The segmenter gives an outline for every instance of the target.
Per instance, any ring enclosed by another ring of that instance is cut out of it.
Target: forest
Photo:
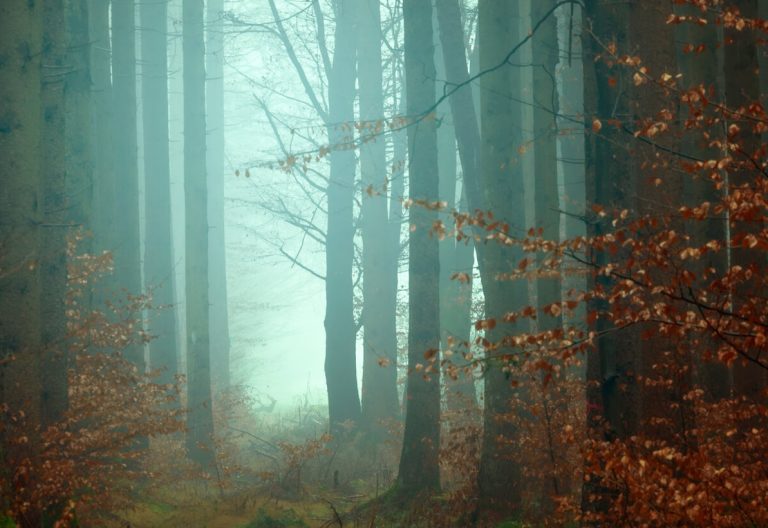
[[[303,528],[768,527],[768,146],[768,0],[0,0],[0,528]]]

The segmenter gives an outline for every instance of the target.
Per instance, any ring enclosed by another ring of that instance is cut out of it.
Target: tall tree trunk
[[[43,227],[40,234],[43,251],[40,256],[42,342],[43,352],[41,359],[42,387],[42,421],[44,426],[50,426],[61,417],[67,406],[66,351],[63,341],[66,331],[65,306],[66,288],[66,224],[70,221],[67,200],[67,186],[65,104],[65,86],[70,66],[67,55],[66,9],[63,0],[53,0],[44,4],[43,16],[42,103],[43,107],[42,140],[45,147],[42,151],[43,165],[47,171],[42,181]]]
[[[558,110],[556,79],[556,69],[558,58],[557,19],[550,12],[556,0],[537,0],[531,2],[530,27],[541,23],[532,38],[533,90],[534,176],[534,224],[545,240],[558,242],[560,238],[560,203],[557,167],[557,129],[556,114]],[[559,270],[546,263],[553,255],[540,252],[537,256],[539,269],[545,269],[544,274],[536,279],[536,304],[538,312],[536,323],[538,332],[556,331],[562,327],[562,316],[553,317],[545,310],[547,306],[561,301],[561,281]],[[546,479],[539,490],[541,503],[539,515],[544,516],[552,513],[556,507],[551,497],[564,494],[564,483],[557,473],[557,468],[553,465],[550,469],[552,477]],[[547,395],[537,391],[531,391],[539,397],[546,400]],[[565,402],[555,402],[561,406]]]
[[[455,126],[457,143],[462,171],[463,191],[466,195],[468,208],[472,212],[478,209],[484,209],[486,205],[481,189],[481,183],[479,179],[479,154],[480,136],[471,85],[466,85],[450,96],[449,102]],[[443,56],[445,71],[445,79],[449,86],[453,86],[467,83],[469,76],[459,0],[435,0],[435,6],[439,29],[440,41],[444,51]]]
[[[398,252],[392,253],[390,245],[384,243],[390,230],[387,197],[389,183],[387,175],[386,143],[383,135],[363,142],[360,150],[361,182],[364,191],[362,201],[363,283],[363,341],[362,424],[373,438],[381,438],[386,431],[383,421],[396,417],[399,413],[396,379],[397,349],[389,335],[394,329],[396,313],[388,291],[391,285],[387,278],[388,268],[397,262]],[[357,14],[357,66],[359,89],[359,111],[362,136],[373,134],[384,128],[384,103],[381,47],[382,43],[380,4],[378,0],[357,0],[359,10]]]
[[[547,240],[558,241],[560,236],[560,212],[557,170],[557,125],[555,117],[558,110],[555,74],[558,57],[558,46],[556,17],[549,15],[534,35],[532,41],[533,65],[534,132],[535,140],[534,150],[535,170],[535,226],[542,231],[542,236]],[[538,314],[537,322],[539,331],[556,329],[562,322],[560,317],[552,317],[541,311],[544,306],[561,301],[561,287],[559,276],[539,278],[536,282]],[[555,4],[555,0],[539,0],[532,2],[531,23],[536,24],[543,19]],[[539,255],[539,265],[542,266],[548,255]]]
[[[209,268],[210,283],[211,367],[213,388],[218,391],[226,389],[230,383],[230,343],[228,323],[227,298],[224,196],[224,158],[225,154],[224,121],[224,27],[223,23],[224,9],[224,0],[207,0],[207,46],[206,53],[207,87],[206,96],[208,133],[207,137],[208,189],[210,228],[209,233]]]
[[[91,58],[92,52],[92,42],[90,30],[90,13],[89,0],[71,0],[66,3],[66,20],[68,51],[68,63],[71,69],[65,80],[65,116],[66,124],[65,149],[66,153],[68,209],[71,221],[75,229],[82,229],[85,234],[94,229],[94,151],[91,130],[93,107]],[[87,238],[81,242],[80,251],[92,252],[94,247],[92,240]],[[83,309],[90,307],[92,298],[88,297],[84,302]]]
[[[326,309],[325,320],[326,342],[325,374],[328,393],[329,419],[332,431],[338,433],[345,421],[360,423],[361,411],[357,382],[356,355],[356,333],[353,309],[353,290],[352,273],[354,244],[353,207],[355,168],[355,153],[347,146],[351,141],[349,126],[354,120],[355,62],[354,5],[352,0],[338,0],[333,63],[328,84],[329,114],[328,136],[332,149],[330,155],[330,176],[327,193],[328,217],[326,244]]]
[[[162,369],[160,382],[171,383],[178,371],[177,360],[176,306],[173,278],[174,274],[169,149],[167,41],[167,0],[142,3],[140,9],[142,29],[142,72],[143,124],[145,188],[144,192],[146,225],[144,259],[144,275],[147,288],[151,291],[155,307],[148,315],[148,330],[155,338],[149,345],[151,368]]]
[[[438,215],[432,208],[416,204],[410,207],[409,268],[408,374],[405,401],[406,412],[404,438],[398,480],[403,491],[437,491],[440,484],[438,460],[440,436],[439,301],[439,255],[437,238],[429,233]],[[435,100],[435,74],[431,2],[420,0],[405,0],[403,5],[404,19],[407,114],[412,117],[420,115],[432,106]],[[436,131],[434,118],[429,117],[408,127],[410,199],[437,202],[439,194]]]
[[[615,332],[602,335],[595,348],[587,353],[587,426],[590,435],[597,439],[626,438],[636,430],[637,392],[633,374],[638,359],[636,349],[629,338],[629,332]],[[632,81],[623,70],[611,71],[607,62],[598,59],[602,51],[599,42],[615,42],[619,46],[626,46],[629,6],[604,0],[592,0],[585,5],[582,35],[584,74],[584,103],[587,126],[596,118],[600,122],[613,117],[626,121],[629,113],[626,91]],[[616,156],[615,145],[622,145],[625,139],[615,127],[603,126],[598,133],[587,133],[585,149],[586,192],[588,204],[606,207],[619,207],[624,201],[625,181],[617,181],[612,175],[629,173],[628,157],[624,151]],[[601,484],[593,479],[584,483],[582,508],[588,511],[604,508],[607,504],[606,492]],[[610,222],[598,220],[588,223],[588,236],[604,235],[610,228]],[[589,276],[588,291],[598,287],[609,288],[611,283],[606,276]],[[602,333],[610,328],[609,322],[599,317],[591,329]],[[590,312],[601,312],[607,308],[604,302],[595,299],[587,306]],[[598,266],[606,264],[606,256],[599,251],[589,256]],[[617,82],[612,87],[609,79],[613,79]]]
[[[482,501],[481,509],[503,515],[519,510],[522,487],[522,475],[509,444],[500,444],[499,437],[513,442],[518,434],[506,415],[510,412],[510,398],[515,395],[508,378],[501,367],[513,357],[515,350],[502,341],[506,336],[526,330],[521,324],[511,325],[500,322],[506,312],[519,310],[528,304],[527,284],[523,281],[502,280],[499,276],[513,270],[523,255],[519,248],[509,248],[492,239],[478,255],[482,260],[481,277],[485,299],[485,317],[498,319],[496,327],[486,331],[486,338],[493,344],[486,352],[484,432],[479,476],[479,490]],[[525,217],[523,177],[516,147],[521,143],[521,108],[513,99],[520,99],[520,84],[513,68],[504,67],[482,77],[480,83],[481,124],[480,171],[486,204],[498,220],[509,224],[509,236],[518,237],[525,232]],[[519,6],[502,0],[482,0],[479,4],[479,71],[497,66],[519,40]]]
[[[0,65],[3,81],[0,88],[0,171],[0,295],[0,396],[11,412],[25,411],[25,429],[17,435],[28,434],[30,442],[26,444],[7,444],[0,447],[4,472],[13,470],[24,457],[33,456],[38,446],[35,428],[40,425],[41,385],[40,381],[41,307],[41,286],[40,265],[42,235],[40,226],[44,219],[42,188],[42,127],[45,119],[41,111],[41,59],[43,55],[42,26],[44,6],[40,3],[2,2],[0,8],[2,27],[0,34],[0,55],[4,58]],[[18,519],[22,526],[34,526],[40,522],[39,514],[33,507],[25,524]]]
[[[178,365],[179,372],[186,372],[186,295],[185,244],[186,222],[184,176],[184,99],[182,13],[184,0],[167,0],[169,38],[168,42],[169,108],[169,146],[172,217],[171,215],[174,265],[174,292],[177,305],[176,314],[177,340],[178,352],[176,360]]]
[[[112,26],[113,130],[115,190],[115,220],[113,232],[112,247],[114,256],[115,282],[120,291],[133,295],[141,294],[141,268],[140,247],[137,121],[136,66],[136,55],[135,0],[123,0],[112,4]],[[123,354],[143,372],[144,366],[144,350],[142,344],[130,344]]]
[[[724,61],[725,103],[729,110],[737,113],[729,120],[741,129],[738,135],[739,151],[733,157],[745,167],[729,172],[730,186],[746,186],[759,193],[760,186],[754,184],[755,172],[752,162],[762,160],[760,135],[753,131],[754,123],[736,114],[749,115],[749,105],[760,101],[760,86],[757,39],[762,37],[748,27],[741,31],[733,27],[725,29]],[[741,247],[739,240],[751,233],[757,233],[765,227],[755,220],[731,219],[731,237],[736,242],[731,250],[731,264],[746,269],[752,268],[759,275],[764,268],[754,248]],[[768,371],[754,364],[738,360],[733,366],[733,394],[753,400],[762,400],[761,393],[768,381]],[[752,284],[747,280],[742,286],[734,288],[734,303],[737,308],[755,295]],[[758,18],[758,0],[745,0],[737,3],[740,15],[752,21]],[[754,357],[759,351],[751,350],[747,352]]]
[[[90,48],[90,60],[92,109],[90,130],[93,153],[93,173],[98,176],[94,179],[93,195],[94,199],[94,248],[95,252],[111,251],[113,247],[114,228],[116,219],[116,186],[112,160],[113,155],[112,94],[110,24],[109,15],[109,0],[88,0],[89,26],[89,33],[92,44]],[[95,291],[94,303],[98,305],[102,304],[106,296],[102,286]]]
[[[386,313],[392,313],[396,315],[390,322],[390,326],[387,332],[388,347],[394,351],[392,367],[393,372],[388,374],[391,382],[395,384],[395,393],[398,400],[398,417],[400,417],[405,401],[399,398],[401,394],[398,387],[398,368],[399,350],[397,320],[398,303],[399,271],[401,259],[403,255],[401,240],[404,217],[403,201],[405,197],[406,169],[408,158],[408,149],[407,130],[401,129],[392,132],[391,136],[392,146],[392,167],[391,184],[389,203],[389,227],[387,235],[388,255],[386,302]],[[393,97],[397,115],[405,115],[407,101],[403,67],[401,65],[393,64],[396,91]]]
[[[684,83],[683,88],[692,90],[701,86],[705,88],[710,99],[720,104],[724,103],[721,82],[723,62],[718,28],[711,19],[706,25],[690,22],[675,26],[677,62]],[[712,360],[698,360],[693,366],[699,387],[705,391],[705,398],[716,401],[729,397],[731,389],[730,373],[728,367],[717,359],[717,341],[705,335],[693,335],[689,345],[694,352],[707,350],[713,353]],[[700,247],[713,240],[727,246],[728,235],[727,224],[724,219],[714,217],[703,221],[687,222],[686,227],[693,247]],[[704,201],[714,204],[722,202],[724,189],[718,190],[714,183],[698,175],[684,179],[683,198],[689,207],[699,207]],[[717,159],[720,151],[709,146],[703,137],[722,137],[722,124],[711,126],[700,125],[703,129],[685,133],[682,143],[684,152],[699,159]],[[700,279],[707,269],[714,268],[714,277],[722,277],[728,266],[727,248],[719,252],[709,252],[692,264],[695,275]],[[675,13],[682,16],[704,16],[698,7],[686,4],[675,6]],[[707,282],[699,279],[695,287],[705,292],[708,287]],[[685,119],[691,118],[683,105],[681,110]],[[686,50],[687,46],[692,46],[696,51]],[[700,358],[701,354],[697,352],[696,357]]]
[[[557,120],[560,173],[562,177],[562,208],[565,213],[561,217],[561,230],[565,240],[586,236],[586,225],[583,218],[586,213],[586,203],[584,177],[584,140],[582,122],[584,110],[583,99],[584,81],[580,32],[583,12],[573,4],[558,10],[560,30],[560,63],[558,67],[558,107],[560,115]],[[563,284],[563,291],[585,291],[586,281],[583,275],[576,273],[569,273],[569,268],[578,268],[580,265],[567,258],[564,263]],[[577,326],[584,327],[586,320],[586,308],[580,304],[572,314],[565,316],[568,326]],[[572,373],[582,378],[584,375],[584,366],[577,366]]]
[[[215,465],[211,395],[210,348],[209,324],[208,221],[206,163],[206,150],[204,8],[203,0],[183,0],[184,113],[185,211],[194,212],[186,217],[186,259],[187,362],[188,396],[189,413],[188,418],[187,448],[191,458],[205,470],[212,471]]]
[[[470,319],[472,299],[472,277],[474,262],[474,247],[465,239],[458,242],[454,236],[448,236],[439,242],[440,266],[440,327],[441,351],[459,352],[450,356],[451,368],[443,379],[447,408],[475,418],[478,413],[473,376],[462,371],[467,365],[462,356],[467,350],[472,323]],[[458,132],[452,108],[438,110],[439,125],[437,132],[439,188],[439,198],[446,206],[439,212],[447,233],[452,233],[450,213],[457,208],[466,211],[466,199],[460,199],[466,190],[466,178],[459,187],[457,156],[457,140]],[[439,2],[435,2],[435,50],[436,78],[452,82],[447,76],[446,65],[448,60],[442,38],[438,38],[438,20],[437,11]],[[463,46],[464,36],[459,24],[459,34],[446,36],[450,44]],[[469,280],[456,280],[451,277],[460,273],[468,275]],[[436,87],[436,97],[441,95],[443,88],[439,83]]]

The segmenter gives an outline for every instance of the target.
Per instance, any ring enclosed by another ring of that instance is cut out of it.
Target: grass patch
[[[309,528],[307,524],[291,509],[286,509],[279,512],[267,512],[264,508],[260,508],[257,513],[256,517],[243,528]]]

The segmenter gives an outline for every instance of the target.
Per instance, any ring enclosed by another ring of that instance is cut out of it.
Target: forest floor
[[[349,495],[324,493],[307,495],[294,499],[282,499],[271,497],[260,492],[227,494],[223,497],[204,497],[197,493],[190,493],[182,485],[181,489],[168,489],[144,498],[134,510],[120,515],[120,520],[113,524],[114,528],[333,528],[392,528],[402,526],[416,526],[410,521],[401,521],[402,511],[394,511],[390,506],[387,512],[382,512],[374,498],[363,495]],[[435,526],[430,523],[424,525]]]

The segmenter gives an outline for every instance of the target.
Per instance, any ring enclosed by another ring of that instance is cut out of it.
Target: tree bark
[[[230,341],[228,323],[226,268],[224,170],[225,144],[224,127],[224,23],[224,0],[208,0],[207,5],[207,47],[206,51],[207,87],[206,96],[208,133],[207,138],[208,188],[210,225],[209,234],[210,272],[211,331],[211,367],[213,388],[217,391],[225,390],[230,385]]]
[[[169,148],[167,37],[167,0],[160,0],[141,4],[140,13],[142,28],[142,73],[143,123],[145,190],[145,219],[146,225],[144,259],[144,276],[147,287],[152,292],[153,308],[148,315],[148,332],[155,337],[149,344],[150,368],[162,370],[159,381],[163,383],[172,383],[178,371],[177,354],[176,303],[173,278],[174,274]]]
[[[437,238],[429,232],[437,218],[437,212],[432,208],[416,204],[410,207],[409,275],[408,374],[405,401],[406,413],[403,446],[400,462],[398,481],[402,491],[438,491],[440,484],[438,454],[440,441],[439,296],[439,255]],[[404,18],[407,113],[412,118],[420,115],[435,103],[435,74],[431,3],[420,0],[406,0],[403,5]],[[436,129],[433,117],[428,117],[408,127],[408,161],[411,199],[434,203],[439,197]]]
[[[558,242],[560,235],[560,211],[557,169],[557,125],[555,116],[558,111],[555,71],[558,59],[558,46],[556,18],[549,15],[532,37],[533,68],[534,130],[535,142],[534,146],[535,180],[534,190],[535,200],[535,226],[539,229],[544,239]],[[536,282],[537,298],[536,302],[539,312],[537,323],[539,331],[556,329],[562,325],[562,318],[549,316],[543,312],[544,306],[561,301],[561,284],[559,276],[539,277]],[[555,4],[555,0],[539,0],[532,2],[531,21],[532,26],[542,20]],[[547,255],[538,254],[539,266],[543,266]]]
[[[384,136],[380,135],[364,141],[360,148],[361,181],[363,190],[362,206],[363,280],[363,366],[362,389],[362,424],[373,439],[382,438],[386,432],[384,422],[399,416],[399,405],[397,391],[397,356],[396,343],[389,337],[395,326],[395,304],[389,301],[393,292],[386,291],[392,286],[387,279],[388,269],[397,262],[399,251],[392,252],[390,245],[385,243],[390,227],[387,203],[389,182],[387,174],[386,145]],[[378,0],[357,0],[357,69],[359,88],[359,113],[361,125],[361,136],[372,135],[384,129],[384,103],[381,47],[382,43],[380,6]]]
[[[98,176],[93,181],[94,208],[93,213],[94,244],[93,248],[96,252],[111,251],[113,247],[113,231],[116,219],[116,186],[112,160],[114,150],[112,137],[113,129],[112,103],[111,52],[109,9],[109,0],[88,0],[89,34],[92,44],[90,48],[91,95],[91,116],[90,133],[93,156],[93,173]],[[102,285],[95,292],[94,305],[102,305],[107,297]]]
[[[729,110],[735,113],[749,115],[749,105],[760,101],[760,86],[757,39],[763,37],[748,27],[741,31],[734,28],[725,28],[724,59],[725,103]],[[745,167],[729,172],[729,183],[731,187],[748,186],[755,191],[760,192],[754,181],[756,170],[751,164],[752,160],[760,163],[763,157],[759,150],[761,146],[761,137],[753,131],[753,124],[749,119],[734,114],[728,122],[738,124],[740,131],[737,140],[740,144],[738,153],[732,154]],[[733,365],[733,390],[735,395],[742,396],[754,401],[765,401],[761,393],[768,383],[768,371],[739,359]],[[757,252],[753,249],[731,247],[731,265],[755,270],[758,275],[762,273],[764,264],[758,261]],[[759,233],[764,226],[757,220],[740,220],[730,219],[731,239],[737,239],[751,233]],[[754,297],[755,292],[752,284],[747,280],[743,285],[733,288],[734,304],[738,306]],[[759,19],[758,0],[745,0],[738,3],[739,15],[752,20]],[[760,350],[750,350],[750,355],[759,355]]]
[[[0,69],[4,75],[0,89],[0,177],[0,312],[0,396],[14,414],[22,410],[26,415],[18,435],[29,434],[28,444],[6,444],[0,447],[3,459],[3,471],[8,471],[26,456],[33,456],[38,447],[36,429],[40,425],[41,415],[40,350],[42,325],[40,261],[44,212],[42,189],[42,128],[44,120],[41,105],[41,58],[43,54],[42,27],[44,5],[40,3],[1,2],[0,54],[3,58]],[[33,507],[24,526],[40,525],[40,514]]]
[[[326,348],[325,369],[331,430],[336,433],[342,432],[342,424],[346,422],[360,423],[361,414],[360,399],[358,392],[356,362],[356,333],[353,309],[353,291],[352,272],[354,244],[353,205],[355,170],[355,155],[350,147],[354,116],[355,67],[354,0],[338,1],[333,64],[328,84],[329,113],[327,129],[331,147],[330,160],[330,176],[327,193],[328,215],[326,246],[326,312],[325,316]]]
[[[41,359],[42,387],[42,424],[45,428],[56,422],[63,414],[67,407],[66,348],[64,341],[66,330],[65,306],[67,273],[66,238],[69,229],[65,227],[70,221],[68,207],[66,128],[65,90],[70,66],[67,55],[66,7],[63,0],[53,0],[45,3],[43,11],[42,108],[43,115],[42,130],[43,149],[42,154],[45,175],[42,180],[42,196],[43,200],[40,259],[42,344],[43,352]]]
[[[137,130],[136,53],[135,0],[126,0],[112,3],[112,22],[113,134],[115,189],[115,220],[111,244],[114,257],[114,281],[122,297],[142,293],[140,247],[138,167],[137,151],[138,147]],[[123,352],[124,356],[137,366],[140,371],[144,371],[144,350],[142,344],[130,344]]]
[[[479,475],[480,510],[503,516],[518,512],[521,506],[522,475],[509,444],[499,444],[499,437],[513,443],[518,433],[506,415],[510,412],[510,399],[514,394],[509,376],[502,372],[502,366],[514,356],[515,350],[502,342],[504,337],[527,330],[522,324],[509,325],[501,322],[501,317],[507,312],[519,310],[528,304],[527,284],[523,281],[502,280],[498,276],[516,269],[517,262],[523,257],[521,249],[507,247],[493,240],[486,244],[482,253],[481,277],[485,299],[485,317],[498,319],[496,327],[484,335],[492,344],[486,351],[486,367],[484,393],[484,427]],[[525,216],[523,178],[517,148],[521,141],[522,108],[513,100],[520,99],[520,81],[514,68],[504,67],[482,77],[480,81],[481,128],[480,171],[485,202],[496,218],[509,225],[509,236],[519,237],[525,233]],[[483,71],[498,65],[519,40],[519,6],[502,0],[482,0],[479,4],[479,70]]]
[[[454,104],[448,108],[437,109],[439,126],[437,130],[439,186],[440,201],[445,204],[439,214],[448,235],[439,242],[440,264],[440,329],[441,351],[457,352],[448,358],[452,368],[443,379],[446,408],[456,412],[455,419],[459,416],[474,418],[478,416],[473,374],[462,371],[468,364],[461,356],[468,351],[471,330],[472,278],[474,263],[474,245],[467,238],[459,241],[452,235],[451,212],[455,210],[467,211],[466,194],[468,180],[476,186],[476,181],[459,174],[457,163],[457,137],[466,135],[458,131],[453,109]],[[460,54],[465,62],[464,38],[460,17],[457,22],[452,16],[461,17],[456,4],[447,8],[456,7],[456,13],[449,13],[452,34],[438,35],[440,3],[446,9],[445,2],[436,1],[435,6],[435,49],[436,79],[446,79],[447,83],[455,82],[447,76],[446,63],[457,62],[456,58],[450,59],[446,56],[448,52],[443,42],[447,40],[452,52]],[[467,274],[468,280],[451,279],[458,273]],[[438,85],[436,89],[436,98],[441,95],[443,87]],[[469,156],[476,158],[476,142]],[[451,63],[452,69],[461,70],[461,65]],[[474,166],[469,169],[473,174],[477,170]],[[471,90],[467,88],[461,91],[471,94]],[[465,63],[462,71],[467,72]],[[464,96],[465,105],[468,98]]]
[[[183,5],[184,117],[185,211],[193,213],[186,216],[186,256],[185,260],[186,276],[187,341],[188,417],[187,447],[190,457],[206,471],[212,471],[215,467],[211,389],[209,318],[208,227],[208,206],[206,168],[206,134],[204,16],[204,0],[184,0]]]
[[[683,88],[687,90],[704,86],[710,99],[720,104],[724,103],[722,84],[723,61],[718,28],[711,19],[707,25],[690,22],[675,26],[675,46],[677,64],[682,75]],[[696,363],[692,366],[695,371],[695,379],[701,389],[705,391],[704,397],[712,402],[730,397],[731,388],[731,375],[727,366],[717,359],[717,341],[701,334],[692,336],[689,346],[693,351],[701,351],[695,354]],[[718,203],[724,199],[724,190],[717,189],[714,183],[703,178],[703,173],[685,178],[683,186],[683,197],[685,204],[691,207],[699,207],[703,202]],[[693,247],[700,247],[713,240],[727,246],[728,232],[726,220],[714,217],[703,221],[687,222],[686,227]],[[684,152],[700,159],[717,159],[720,153],[717,149],[709,146],[703,136],[722,138],[722,124],[684,132],[682,144]],[[714,277],[722,277],[727,270],[728,260],[727,248],[719,252],[709,252],[692,264],[695,275],[700,278],[710,267],[715,270]],[[705,15],[695,6],[686,4],[674,7],[677,15],[701,17]],[[709,289],[706,281],[699,279],[694,287],[702,293]],[[684,105],[681,109],[683,119],[690,118]],[[703,359],[705,350],[713,354],[712,360]],[[696,51],[685,50],[688,45],[692,46]]]

